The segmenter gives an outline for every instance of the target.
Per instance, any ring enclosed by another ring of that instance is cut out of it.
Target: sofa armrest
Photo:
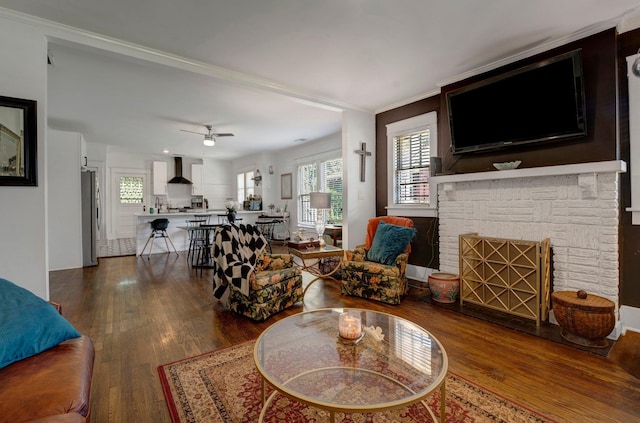
[[[90,410],[90,392],[95,352],[90,338],[82,336],[61,343],[54,347],[0,369],[0,416],[10,416],[12,421],[28,421],[68,413],[76,413],[86,418]]]
[[[350,261],[361,262],[366,261],[366,255],[367,251],[364,244],[356,246],[353,250],[345,250],[345,260]]]
[[[293,267],[293,256],[290,254],[283,253],[285,254],[264,254],[259,260],[256,266],[256,271],[271,270],[280,270]]]

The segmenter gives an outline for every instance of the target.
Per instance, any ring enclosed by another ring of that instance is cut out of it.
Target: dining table
[[[211,246],[212,244],[211,233],[216,229],[224,224],[202,224],[198,225],[180,225],[176,227],[179,229],[186,230],[189,234],[189,240],[198,240],[193,251],[190,251],[190,263],[193,268],[209,268],[213,267],[211,251]]]

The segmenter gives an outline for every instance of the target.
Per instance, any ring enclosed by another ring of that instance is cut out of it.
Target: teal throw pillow
[[[25,358],[35,355],[56,345],[63,341],[81,336],[75,328],[57,312],[54,306],[25,289],[18,286],[0,277],[0,368]]]
[[[389,224],[381,221],[378,226],[375,233],[370,250],[367,253],[367,260],[387,265],[393,265],[397,256],[404,252],[418,230],[412,228]]]

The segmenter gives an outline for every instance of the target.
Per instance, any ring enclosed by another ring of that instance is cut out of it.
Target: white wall
[[[46,64],[47,44],[45,36],[41,29],[13,21],[0,14],[0,52],[2,56],[0,63],[0,84],[2,88],[1,95],[37,101],[37,169],[38,187],[0,187],[1,219],[3,223],[0,227],[0,277],[7,279],[31,291],[44,299],[49,299],[48,278],[46,189],[47,185],[45,160],[47,155],[46,132],[47,113],[46,108]]]
[[[49,221],[56,223],[48,225],[49,270],[57,270],[82,267],[82,237],[80,176],[81,168],[80,148],[81,134],[47,129],[47,136],[47,168],[48,190],[47,214]]]
[[[297,167],[299,164],[308,163],[324,153],[333,152],[330,156],[337,157],[341,156],[341,141],[340,134],[339,133],[311,142],[298,145],[294,145],[290,148],[278,151],[275,156],[276,160],[274,163],[274,175],[262,176],[266,179],[263,191],[263,204],[267,205],[272,203],[278,207],[283,208],[286,202],[291,218],[291,229],[296,230],[295,224],[297,221],[297,192],[298,188],[297,173]],[[281,198],[281,174],[292,173],[292,188],[293,198],[285,200]]]
[[[368,220],[376,215],[375,166],[376,161],[375,152],[376,147],[375,126],[375,116],[371,113],[351,111],[345,111],[343,115],[342,128],[342,141],[344,176],[344,191],[343,195],[346,206],[343,212],[343,244],[345,248],[351,249],[360,244],[364,243]],[[354,152],[360,149],[362,142],[366,142],[366,151],[371,151],[372,155],[366,158],[366,173],[364,182],[360,181],[360,156]]]

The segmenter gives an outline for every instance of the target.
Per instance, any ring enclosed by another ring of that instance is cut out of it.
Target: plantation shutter
[[[395,178],[395,196],[394,200],[395,204],[428,204],[430,199],[428,182],[430,161],[430,129],[425,130],[395,137],[394,154]]]
[[[321,178],[323,182],[322,191],[331,193],[331,208],[325,216],[330,223],[342,223],[343,176],[342,158],[321,162],[322,174]]]

